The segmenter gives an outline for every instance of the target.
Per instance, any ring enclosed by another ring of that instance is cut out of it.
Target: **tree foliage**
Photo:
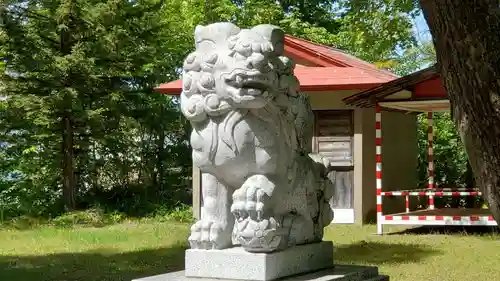
[[[2,78],[4,85],[3,94],[8,98],[2,103],[1,134],[5,159],[3,173],[7,179],[1,194],[7,208],[40,213],[62,210],[60,202],[68,209],[72,209],[113,196],[136,196],[126,192],[140,188],[148,200],[155,197],[159,187],[166,187],[169,169],[187,169],[189,160],[182,157],[168,159],[168,155],[187,153],[185,137],[186,122],[179,118],[179,113],[171,98],[153,93],[153,88],[161,82],[177,77],[175,70],[185,53],[180,47],[182,43],[189,44],[185,38],[169,32],[169,28],[180,28],[172,18],[165,19],[160,11],[163,6],[161,1],[68,1],[9,1],[2,12],[3,19],[2,30],[4,35],[2,46],[6,71]],[[11,206],[17,197],[27,201]],[[48,211],[30,202],[39,202],[40,206],[53,209]]]
[[[467,155],[464,149],[454,124],[449,113],[433,113],[433,155],[435,175],[435,181],[437,185],[452,185],[460,187],[469,187],[466,178],[468,168],[467,161]],[[420,114],[418,117],[418,145],[419,149],[418,166],[418,173],[419,185],[423,185],[427,183],[427,173],[428,163],[427,120],[426,114]]]
[[[434,47],[432,41],[423,41],[418,43],[411,47],[403,50],[403,52],[399,55],[397,55],[386,61],[388,67],[396,74],[402,76],[407,75],[421,69],[432,66],[436,63],[436,55]]]
[[[228,20],[244,27],[265,23],[281,26],[288,34],[335,47],[372,62],[386,62],[397,55],[397,49],[407,49],[416,45],[411,29],[411,19],[418,11],[415,1],[281,0],[277,1],[265,0],[140,0],[128,1],[106,0],[3,0],[0,9],[0,88],[4,97],[0,103],[0,211],[9,215],[54,215],[66,210],[99,205],[106,209],[141,214],[149,212],[161,204],[173,205],[177,202],[189,203],[191,159],[188,144],[188,125],[177,109],[177,99],[155,93],[154,86],[178,78],[183,59],[193,48],[192,34],[196,25]]]

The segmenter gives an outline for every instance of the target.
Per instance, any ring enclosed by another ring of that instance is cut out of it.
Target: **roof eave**
[[[180,94],[182,90],[181,88],[166,88],[161,86],[154,88],[154,91],[158,92],[162,94],[171,95],[180,95]]]
[[[366,107],[370,107],[375,106],[376,102],[399,91],[403,90],[411,86],[426,80],[434,78],[439,76],[436,65],[430,67],[405,76],[383,84],[353,95],[346,97],[342,101],[348,105],[353,106]]]

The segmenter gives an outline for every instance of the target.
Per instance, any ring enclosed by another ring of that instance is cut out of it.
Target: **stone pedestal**
[[[380,275],[377,268],[345,265],[333,265],[333,246],[331,242],[321,242],[293,247],[283,251],[271,253],[249,253],[238,247],[222,250],[201,250],[191,249],[186,251],[185,270],[181,271],[133,280],[134,281],[219,281],[223,280],[230,281],[265,281],[276,280],[305,281],[309,280],[322,281],[388,281],[389,277]]]
[[[333,246],[331,242],[321,242],[319,243],[308,244],[290,248],[284,251],[269,253],[250,253],[239,247],[222,250],[198,250],[192,249],[186,251],[185,266],[185,275],[188,277],[198,277],[261,281],[272,280],[301,273],[314,271],[331,267],[333,263]]]
[[[314,272],[286,277],[278,280],[285,281],[389,281],[389,276],[379,275],[378,271],[376,267],[370,267],[347,265],[335,265],[331,268]],[[185,275],[185,271],[178,271],[170,273],[132,280],[133,281],[233,281],[229,279],[206,278],[186,277]]]

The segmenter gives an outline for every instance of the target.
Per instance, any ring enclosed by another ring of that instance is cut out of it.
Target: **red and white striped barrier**
[[[440,191],[390,191],[388,192],[381,192],[382,197],[383,196],[430,196],[436,196],[440,197],[445,196],[457,197],[474,196],[481,196],[482,194],[481,192],[475,191],[444,191],[446,192]]]
[[[439,216],[400,215],[386,215],[382,217],[382,223],[389,225],[450,225],[469,226],[473,225],[480,226],[496,226],[497,224],[492,216]]]
[[[437,187],[439,188],[435,188],[432,190],[437,191],[478,191],[478,188],[443,188]],[[429,190],[428,188],[427,190]]]
[[[382,166],[382,141],[381,118],[381,109],[379,104],[377,102],[376,107],[376,111],[375,115],[376,123],[376,179],[376,190],[377,200],[376,204],[377,218],[377,234],[383,234],[382,225]]]
[[[470,226],[474,225],[489,226],[497,226],[496,221],[483,210],[456,210],[447,208],[440,211],[429,211],[435,209],[434,197],[450,196],[455,197],[476,196],[480,196],[483,194],[475,188],[435,188],[435,169],[433,157],[433,116],[432,112],[428,112],[427,116],[428,126],[427,130],[428,142],[428,187],[423,189],[382,192],[382,131],[381,108],[379,104],[376,105],[376,187],[377,234],[383,234],[383,225],[447,225]],[[405,205],[406,213],[390,215],[383,215],[383,211],[382,204],[383,196],[405,196]],[[409,196],[428,196],[428,210],[423,210],[410,212]],[[435,215],[440,212],[448,215]],[[458,216],[454,214],[462,214]]]
[[[427,126],[428,146],[428,156],[427,154],[428,160],[428,189],[434,189],[434,178],[435,174],[434,170],[433,151],[433,113],[428,111],[427,116],[427,122],[428,128]],[[429,209],[433,209],[435,208],[434,201],[434,196],[430,195],[428,198]]]

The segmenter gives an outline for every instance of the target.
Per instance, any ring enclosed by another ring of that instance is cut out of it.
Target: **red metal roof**
[[[364,90],[384,83],[386,80],[373,76],[372,74],[354,67],[308,67],[298,65],[295,70],[295,73],[300,83],[302,91],[316,91],[339,90]]]
[[[388,81],[398,78],[398,76],[386,70],[377,68],[376,66],[372,64],[350,55],[339,49],[315,43],[302,39],[288,35],[285,35],[285,45],[290,45],[296,48],[294,50],[290,50],[290,54],[285,54],[293,58],[294,54],[297,50],[307,50],[311,55],[315,55],[331,65],[323,65],[326,66],[344,66],[353,67],[364,70],[372,75]]]
[[[182,80],[178,79],[180,80],[177,80],[162,84],[158,87],[155,90],[161,93],[166,94],[176,95],[180,95],[180,94],[182,90]]]
[[[399,77],[388,71],[376,68],[376,66],[331,47],[318,44],[291,36],[285,35],[285,55],[293,59],[308,62],[309,67],[297,65],[295,73],[300,83],[302,91],[354,90],[363,90],[380,85]],[[182,89],[181,79],[160,85],[156,90],[163,94],[179,95]]]

